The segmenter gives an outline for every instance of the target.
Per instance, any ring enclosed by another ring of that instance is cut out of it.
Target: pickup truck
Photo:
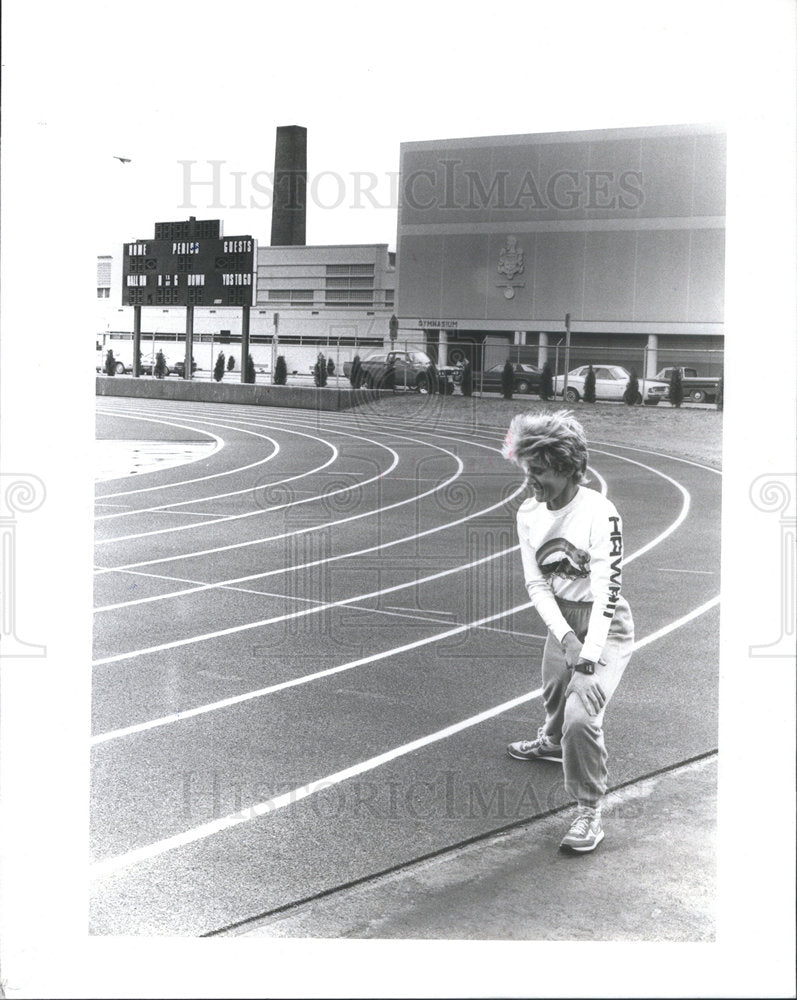
[[[389,361],[393,363],[393,385],[397,388],[416,390],[421,393],[427,393],[435,389],[435,375],[445,386],[445,391],[448,395],[454,391],[454,385],[449,372],[438,372],[431,359],[424,351],[406,351],[377,352],[361,360],[357,387],[380,388],[385,385]],[[353,362],[344,362],[343,369],[344,376],[350,379]]]
[[[678,367],[682,380],[684,398],[696,403],[703,402],[710,402],[715,401],[718,393],[719,377],[699,376],[697,370],[692,367]],[[673,366],[663,368],[656,374],[655,378],[669,383],[672,373],[676,368]]]

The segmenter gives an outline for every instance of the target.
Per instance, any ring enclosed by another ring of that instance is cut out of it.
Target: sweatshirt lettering
[[[616,516],[610,516],[609,521],[612,529],[609,536],[611,547],[608,557],[612,558],[609,591],[609,599],[603,617],[613,618],[620,595],[622,568],[622,535],[620,529],[620,518]]]

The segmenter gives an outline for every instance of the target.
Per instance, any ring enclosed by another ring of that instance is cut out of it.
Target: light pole
[[[570,351],[570,313],[566,313],[565,318],[566,335],[565,342],[565,357],[564,364],[563,387],[563,401],[565,400],[568,386],[569,357]]]

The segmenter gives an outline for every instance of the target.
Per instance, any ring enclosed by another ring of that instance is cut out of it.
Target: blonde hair
[[[576,478],[577,483],[582,484],[587,482],[586,470],[588,454],[586,437],[583,427],[573,416],[571,411],[532,411],[514,417],[511,422],[502,449],[502,455],[527,473],[529,463],[534,459],[541,461],[559,474]]]

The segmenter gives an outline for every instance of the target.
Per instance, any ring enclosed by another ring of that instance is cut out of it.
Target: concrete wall
[[[169,379],[135,378],[124,376],[96,376],[96,396],[117,396],[174,400],[182,400],[284,407],[317,410],[341,410],[353,407],[363,395],[350,389],[323,388],[294,386],[276,386],[214,383]],[[369,400],[383,394],[380,392],[369,392]]]

